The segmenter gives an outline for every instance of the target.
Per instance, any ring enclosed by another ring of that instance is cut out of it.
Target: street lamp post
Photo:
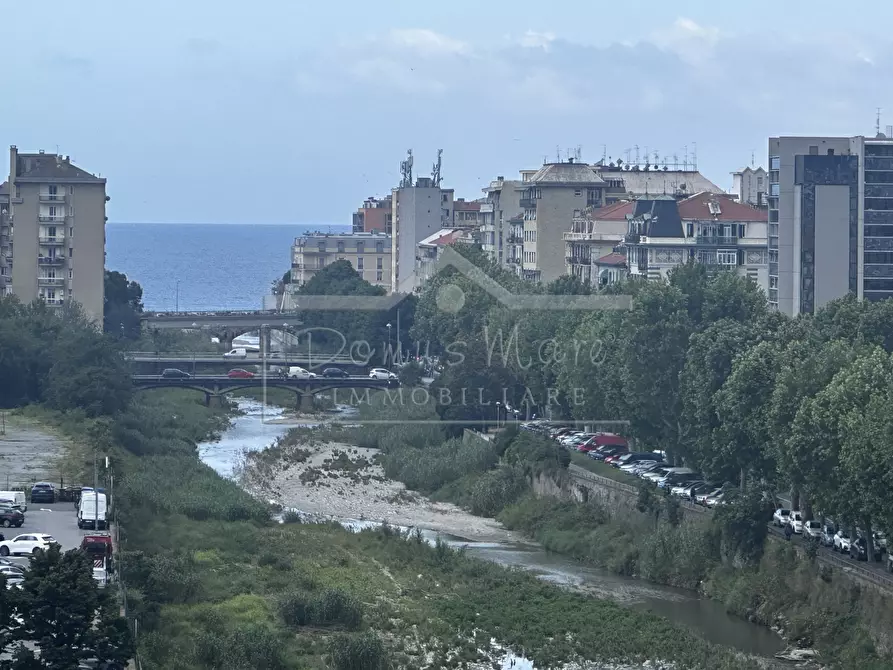
[[[497,401],[496,404],[496,425],[497,431],[499,430],[500,422],[501,401]]]
[[[392,324],[387,322],[386,327],[388,331],[387,348],[390,349],[391,343],[391,332]]]

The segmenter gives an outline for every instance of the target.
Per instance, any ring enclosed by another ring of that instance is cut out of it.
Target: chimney
[[[15,195],[14,181],[17,176],[17,164],[18,154],[16,145],[10,145],[10,152],[9,175],[9,184],[11,197]]]

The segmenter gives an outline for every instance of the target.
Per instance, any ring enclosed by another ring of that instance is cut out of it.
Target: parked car
[[[789,521],[791,513],[791,510],[784,508],[778,508],[773,514],[772,520],[774,525],[778,527],[783,527],[787,525]]]
[[[694,501],[696,504],[705,505],[708,498],[712,498],[720,495],[723,491],[723,487],[717,487],[705,492],[697,493],[694,497]]]
[[[230,370],[226,375],[230,378],[236,378],[247,379],[254,378],[255,374],[247,370],[239,368],[235,368]]]
[[[852,540],[852,534],[850,530],[845,529],[841,529],[834,535],[832,547],[835,551],[843,553],[849,553]]]
[[[788,522],[792,529],[793,533],[798,534],[802,534],[803,532],[804,518],[802,512],[796,511],[792,511],[789,516]]]
[[[5,565],[0,567],[0,573],[7,577],[7,579],[11,578],[16,579],[24,579],[25,574],[25,570],[21,567],[12,565]]]
[[[54,503],[56,498],[55,487],[52,483],[44,482],[38,482],[33,485],[30,494],[30,502],[33,503],[39,502],[48,503]]]
[[[25,518],[23,513],[11,506],[0,506],[0,525],[5,528],[15,527],[17,528],[23,525]]]
[[[381,380],[397,380],[398,376],[394,373],[387,370],[383,368],[375,368],[370,371],[369,377],[372,379]]]
[[[246,359],[248,355],[247,349],[243,348],[234,348],[231,350],[223,354],[223,359]]]
[[[186,372],[179,369],[170,368],[162,370],[161,377],[167,379],[182,379],[189,378],[192,376]]]
[[[26,496],[24,491],[17,490],[15,491],[0,491],[0,504],[8,503],[11,506],[20,508],[23,513],[27,512],[27,503]]]
[[[23,534],[15,537],[13,539],[0,542],[0,556],[19,555],[27,555],[35,553],[39,550],[46,550],[51,546],[58,543],[52,536],[45,534]]]
[[[701,492],[708,493],[715,488],[713,484],[700,480],[695,480],[671,488],[671,494],[690,500],[694,500],[694,496]]]
[[[293,366],[288,368],[287,377],[289,379],[313,379],[317,377],[316,374],[309,371],[302,367],[298,366]]]
[[[822,528],[820,541],[822,545],[833,549],[834,541],[837,530],[836,526],[831,522],[826,520]]]
[[[893,554],[892,554],[888,552],[886,565],[889,572],[893,573]]]
[[[874,531],[874,541],[876,546],[880,547],[882,552],[887,552],[887,539],[885,533],[881,531]]]
[[[328,378],[349,378],[350,375],[345,371],[339,368],[330,367],[323,370],[322,376]]]
[[[611,433],[597,433],[584,443],[585,448],[579,449],[582,451],[589,451],[605,447],[619,447],[627,451],[629,450],[629,446],[628,441],[624,437]]]
[[[672,486],[699,480],[702,476],[689,468],[672,468],[662,477],[657,479],[655,483],[661,488],[672,488]]]
[[[803,532],[804,536],[812,540],[816,540],[821,541],[823,533],[822,523],[818,520],[813,519],[804,523],[803,526]]]

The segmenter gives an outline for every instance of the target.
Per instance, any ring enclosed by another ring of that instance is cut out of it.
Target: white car
[[[302,367],[294,366],[288,368],[287,377],[289,379],[313,379],[317,377],[316,374],[309,371]]]
[[[833,549],[838,552],[849,553],[852,540],[850,531],[840,529],[835,535],[833,541]]]
[[[224,359],[246,359],[248,355],[246,348],[235,348],[223,354]]]
[[[48,550],[53,544],[58,545],[58,543],[51,535],[43,534],[23,534],[15,537],[11,540],[0,542],[0,556],[19,555],[26,555],[35,553],[39,550]]]
[[[794,511],[790,514],[788,523],[792,526],[792,531],[796,534],[802,534],[804,527],[804,521],[803,514],[798,511]]]
[[[821,521],[813,519],[804,523],[802,532],[803,532],[805,536],[811,539],[816,539],[821,540],[823,528]]]
[[[25,573],[24,569],[17,566],[0,566],[0,574],[4,575],[8,579],[24,579]]]
[[[783,527],[788,524],[790,518],[791,512],[789,509],[783,508],[779,508],[774,512],[773,517],[773,524],[779,527]]]
[[[394,373],[382,368],[375,368],[370,371],[369,377],[372,379],[381,380],[397,380],[398,376]]]

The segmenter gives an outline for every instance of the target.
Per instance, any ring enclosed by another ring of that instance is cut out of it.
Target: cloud
[[[556,34],[549,32],[541,33],[529,29],[518,41],[521,46],[527,48],[538,48],[548,52],[551,45],[556,39]]]
[[[693,65],[701,65],[712,58],[715,48],[722,38],[722,34],[718,28],[699,24],[692,19],[680,17],[669,28],[654,32],[649,41],[663,49],[673,52],[687,62]]]
[[[428,29],[400,29],[390,31],[388,41],[395,46],[405,48],[415,52],[430,56],[447,55],[467,55],[471,53],[471,48],[467,43],[449,37]]]

